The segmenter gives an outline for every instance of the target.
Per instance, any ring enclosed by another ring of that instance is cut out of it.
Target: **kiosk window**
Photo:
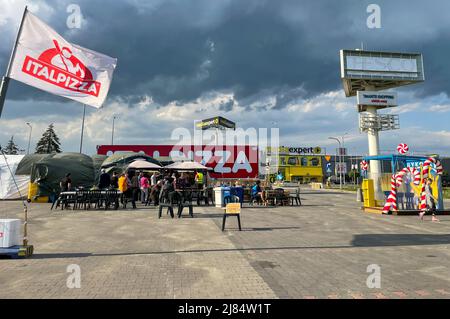
[[[303,157],[301,159],[301,166],[308,166],[308,162],[307,158]]]
[[[289,157],[288,160],[288,165],[290,165],[294,166],[298,165],[298,162],[296,157]]]
[[[311,161],[311,166],[318,166],[319,164],[319,159],[317,158],[311,158],[310,163]]]

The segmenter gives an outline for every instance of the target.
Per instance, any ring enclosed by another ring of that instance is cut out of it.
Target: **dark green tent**
[[[116,172],[121,173],[125,171],[129,164],[135,160],[140,159],[162,166],[160,162],[149,156],[145,154],[133,152],[116,152],[105,160],[100,168],[107,170],[105,171],[109,173]]]
[[[90,157],[93,159],[94,175],[95,185],[97,185],[98,184],[101,172],[101,167],[103,163],[108,157],[107,155],[94,155]]]
[[[49,154],[27,154],[29,155],[25,155],[18,165],[15,175],[31,175],[32,169],[34,164],[38,162],[47,157],[52,156]]]
[[[38,196],[47,196],[53,193],[58,193],[60,190],[59,182],[64,178],[67,173],[71,173],[72,187],[78,187],[91,188],[95,183],[95,176],[93,160],[91,157],[83,154],[75,153],[57,153],[51,154],[34,163],[31,175],[31,182],[37,182],[39,187]]]

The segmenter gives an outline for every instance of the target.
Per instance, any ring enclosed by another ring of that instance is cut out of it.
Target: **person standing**
[[[161,180],[159,180],[151,189],[150,193],[150,197],[153,202],[154,206],[158,206],[159,204],[159,198],[161,190],[163,185],[163,181]]]
[[[426,207],[427,205],[426,211],[422,211],[419,215],[421,220],[423,220],[424,216],[427,211],[432,213],[432,221],[435,222],[439,222],[439,220],[436,216],[435,214],[436,210],[436,203],[437,199],[433,196],[433,190],[431,184],[432,184],[432,180],[433,179],[429,178],[426,181],[425,189],[426,201]]]
[[[101,170],[102,174],[101,173],[100,178],[98,186],[99,189],[106,189],[110,187],[111,183],[111,178],[109,174],[107,173],[106,173],[105,169],[103,169]]]
[[[135,171],[131,178],[131,191],[132,205],[135,210],[136,206],[136,203],[135,203],[138,198],[138,196],[140,192],[140,177],[142,176],[142,172],[141,171],[137,176]]]
[[[141,203],[145,204],[144,203],[148,200],[149,191],[149,188],[150,186],[148,177],[144,174],[143,174],[140,179],[141,198]]]
[[[71,173],[67,173],[64,178],[60,181],[60,184],[61,192],[69,191],[70,190],[72,186]]]
[[[197,185],[198,190],[203,188],[204,178],[204,174],[200,171],[196,171],[195,176],[195,182]]]
[[[156,172],[153,172],[152,176],[151,174],[150,183],[151,187],[155,186],[157,182],[157,177]]]
[[[113,172],[113,174],[111,178],[110,184],[112,188],[116,189],[119,188],[118,185],[118,181],[119,177],[117,173],[118,172]]]
[[[126,203],[126,196],[128,191],[128,187],[127,178],[125,174],[126,173],[122,173],[118,179],[118,188],[121,192],[120,200],[123,206],[125,207]]]

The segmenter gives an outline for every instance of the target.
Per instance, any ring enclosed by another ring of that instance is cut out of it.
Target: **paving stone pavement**
[[[232,218],[228,219],[226,232],[221,232],[222,210],[214,207],[194,207],[195,218],[170,219],[167,215],[158,220],[156,209],[140,206],[137,210],[99,211],[63,211],[51,212],[49,204],[30,204],[29,238],[35,249],[35,255],[28,259],[0,259],[0,298],[305,298],[309,299],[320,298],[450,298],[450,216],[441,216],[441,223],[420,222],[416,216],[386,216],[363,213],[353,194],[321,190],[305,190],[302,194],[303,207],[244,207],[242,211],[243,231],[237,231],[237,222]],[[21,202],[4,200],[0,205],[0,218],[21,217]],[[68,289],[67,283],[70,274],[66,268],[72,264],[79,265],[81,270],[81,288]],[[367,270],[368,265],[379,265],[381,274],[381,288],[368,288],[366,282],[370,274]]]

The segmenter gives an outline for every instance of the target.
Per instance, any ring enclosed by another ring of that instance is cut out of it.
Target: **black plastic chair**
[[[276,189],[275,190],[275,204],[278,205],[283,206],[288,200],[287,196],[286,196],[283,188],[278,188]]]
[[[231,203],[240,203],[240,198],[238,196],[234,195],[228,195],[224,197],[224,203],[226,207],[226,204]]]
[[[261,194],[254,194],[252,195],[251,195],[250,199],[250,203],[249,203],[252,207],[256,202],[256,204],[261,205],[263,204],[263,201],[260,195]]]
[[[91,208],[91,204],[95,209],[100,207],[102,203],[102,195],[101,190],[90,190],[92,191],[88,191],[88,197],[87,204],[89,209]]]
[[[104,198],[104,209],[106,210],[110,208],[110,207],[114,207],[115,210],[117,210],[119,206],[119,195],[118,190],[106,190]]]
[[[184,191],[182,194],[182,198],[180,203],[178,206],[178,211],[177,215],[180,219],[184,208],[187,207],[189,211],[189,216],[193,218],[193,210],[192,195],[192,191]]]
[[[224,212],[222,224],[222,231],[226,230],[225,229],[226,219],[231,216],[235,216],[237,217],[239,230],[241,230],[241,225],[240,214],[228,214],[225,212]],[[238,196],[234,195],[228,195],[224,197],[224,202],[225,206],[229,203],[240,203],[240,199]]]
[[[178,207],[179,205],[182,201],[181,195],[177,192],[173,191],[169,193],[168,192],[163,190],[160,194],[159,206],[158,213],[158,218],[161,218],[163,208],[166,207],[167,209],[167,214],[171,213],[170,214],[171,217],[174,218],[174,207]]]
[[[289,195],[289,198],[291,202],[291,206],[295,205],[294,204],[295,201],[296,205],[300,206],[302,205],[300,195],[300,189],[298,188],[296,188],[295,192],[291,192]]]
[[[73,193],[75,194],[65,194],[61,196],[61,210],[68,208],[68,205],[71,204],[73,205],[72,209],[75,209],[75,205],[77,198],[77,193]]]

